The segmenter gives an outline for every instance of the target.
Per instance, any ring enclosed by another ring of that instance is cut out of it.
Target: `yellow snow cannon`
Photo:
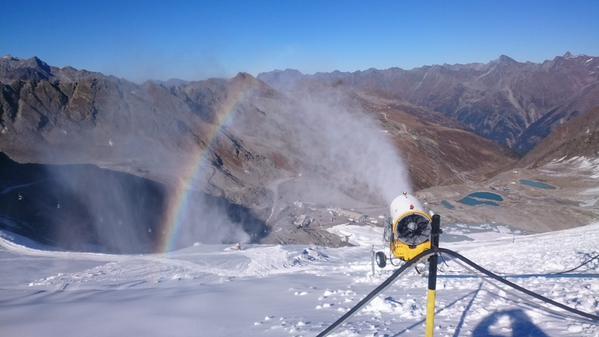
[[[384,241],[389,244],[390,254],[390,260],[397,258],[404,261],[409,261],[422,252],[431,248],[431,226],[432,218],[424,209],[421,203],[413,196],[407,193],[397,196],[391,203],[390,208],[390,216],[386,224],[384,234]],[[375,258],[377,265],[383,269],[386,265],[387,258],[384,252],[380,251],[375,254]]]

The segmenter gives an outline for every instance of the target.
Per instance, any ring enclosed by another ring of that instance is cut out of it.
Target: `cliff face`
[[[269,95],[269,90],[244,74],[230,80],[216,80],[188,83],[184,86],[172,87],[150,83],[138,85],[124,80],[69,68],[60,69],[49,66],[37,59],[27,60],[3,60],[0,75],[0,121],[1,125],[0,148],[12,158],[21,162],[68,164],[88,163],[134,174],[172,185],[178,181],[195,153],[205,151],[206,160],[213,163],[220,176],[232,178],[236,175],[228,170],[239,170],[242,165],[262,165],[263,158],[248,151],[241,140],[221,126],[219,118],[228,113],[219,109],[234,100],[238,101],[235,108],[250,109],[253,103],[238,98],[252,91],[252,98],[258,100]]]

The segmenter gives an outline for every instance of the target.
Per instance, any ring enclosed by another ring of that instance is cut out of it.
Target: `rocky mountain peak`
[[[251,74],[244,72],[239,72],[232,80],[236,82],[246,82],[251,83],[257,80],[254,78]]]
[[[498,63],[503,64],[514,64],[518,63],[517,61],[510,57],[502,54],[502,56],[501,54],[497,60]]]
[[[234,86],[239,86],[247,89],[249,88],[253,88],[258,89],[264,86],[265,84],[250,74],[245,72],[240,72],[230,80],[230,83]]]
[[[8,55],[0,58],[0,80],[5,80],[10,81],[14,80],[45,79],[52,77],[52,70],[50,66],[36,56],[28,59],[21,59]]]
[[[18,58],[11,56],[13,55],[8,54],[6,55],[5,55],[0,59],[2,60],[6,60],[15,61],[19,60]]]
[[[259,93],[259,95],[270,96],[276,95],[275,90],[270,86],[266,83],[248,73],[240,72],[234,77],[229,81],[230,89],[234,90],[245,91],[250,90],[255,93]]]

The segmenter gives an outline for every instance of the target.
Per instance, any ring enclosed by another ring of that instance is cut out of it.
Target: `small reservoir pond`
[[[520,184],[535,188],[542,189],[556,189],[556,187],[552,185],[537,181],[534,180],[522,179],[518,181]]]
[[[457,201],[469,206],[485,205],[494,206],[501,206],[498,204],[504,200],[502,196],[498,194],[489,192],[474,192],[463,198]]]

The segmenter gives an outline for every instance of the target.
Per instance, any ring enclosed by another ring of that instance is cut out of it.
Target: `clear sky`
[[[306,0],[240,1],[90,1],[15,1],[1,0],[0,5],[3,13],[0,22],[0,55],[8,54],[24,58],[36,55],[52,65],[61,66],[69,65],[134,80],[180,78],[185,79],[230,76],[242,70],[253,74],[274,69],[295,68],[307,73],[336,70],[349,71],[397,66],[407,69],[428,64],[486,62],[504,53],[520,61],[542,61],[567,52],[599,56],[599,1],[564,0],[560,1],[409,1],[405,0],[383,1],[310,1]]]

